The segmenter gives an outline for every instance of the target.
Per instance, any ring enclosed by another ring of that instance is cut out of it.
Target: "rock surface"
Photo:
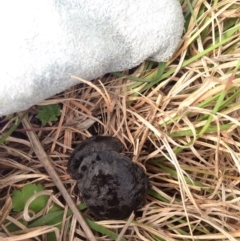
[[[147,191],[150,187],[149,181],[144,171],[141,167],[134,163],[127,157],[119,153],[124,148],[121,142],[115,138],[107,136],[95,136],[85,140],[75,149],[70,158],[68,164],[68,170],[71,176],[75,179],[77,179],[80,194],[83,200],[92,213],[99,219],[125,219],[134,211],[136,211],[146,198]]]
[[[88,156],[94,152],[103,151],[115,151],[119,153],[123,151],[124,147],[122,143],[117,139],[112,137],[106,136],[93,136],[81,142],[74,150],[71,156],[70,157],[68,164],[68,171],[72,178],[77,180],[78,178],[78,169],[80,165],[81,165],[84,158]]]
[[[0,2],[0,27],[1,31],[0,46],[0,61],[1,65],[0,72],[1,79],[0,90],[0,116],[26,109],[32,105],[68,88],[80,82],[70,79],[70,75],[75,75],[87,80],[95,78],[109,72],[120,71],[131,68],[150,58],[156,61],[166,61],[174,52],[180,40],[183,30],[184,21],[180,4],[178,0],[98,0],[63,0],[43,0],[39,1],[23,0],[18,1],[9,0]]]

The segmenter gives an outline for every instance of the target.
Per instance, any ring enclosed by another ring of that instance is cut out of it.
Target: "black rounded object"
[[[82,162],[84,158],[88,156],[94,152],[103,151],[112,151],[121,152],[124,148],[123,144],[117,139],[109,136],[93,136],[81,142],[74,150],[68,162],[68,168],[67,166],[68,171],[72,178],[77,180],[78,178],[78,169]]]
[[[68,169],[72,177],[77,179],[79,189],[83,200],[94,215],[101,219],[122,219],[126,218],[142,204],[146,197],[147,191],[150,187],[150,183],[144,171],[141,167],[134,163],[127,157],[119,153],[123,148],[123,144],[114,137],[95,136],[83,141],[75,150],[71,156],[68,165]]]

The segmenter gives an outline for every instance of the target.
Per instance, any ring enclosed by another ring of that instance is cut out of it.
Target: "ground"
[[[239,184],[240,136],[240,3],[236,0],[217,0],[215,1],[196,1],[196,3],[181,1],[186,22],[184,34],[178,50],[167,63],[156,63],[146,61],[134,69],[124,72],[106,75],[91,82],[87,81],[47,100],[24,112],[2,118],[0,124],[1,202],[2,206],[0,220],[1,224],[0,237],[6,237],[0,240],[64,240],[86,240],[87,231],[98,240],[240,240],[240,234],[240,188]],[[66,171],[68,158],[74,147],[84,139],[96,134],[114,136],[122,142],[131,158],[145,169],[152,185],[145,203],[138,212],[130,216],[128,220],[108,221],[96,220],[81,201],[76,184]],[[38,116],[42,106],[54,105],[55,118],[42,123]],[[88,228],[81,229],[80,224],[84,223],[79,213],[72,215],[72,211],[74,202],[84,217]],[[39,196],[31,207],[32,199]]]

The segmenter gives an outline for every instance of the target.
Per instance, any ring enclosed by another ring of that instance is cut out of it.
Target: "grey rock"
[[[184,21],[180,4],[178,0],[98,0],[40,0],[22,0],[18,1],[10,0],[0,2],[0,27],[1,31],[0,46],[0,78],[0,116],[26,109],[32,105],[68,88],[80,82],[69,78],[72,74],[87,80],[95,78],[109,72],[120,71],[131,68],[150,58],[156,61],[167,61],[174,52],[180,40],[183,30]]]

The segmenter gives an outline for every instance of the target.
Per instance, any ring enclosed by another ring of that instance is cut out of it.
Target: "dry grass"
[[[55,240],[46,237],[46,233],[55,233],[58,240],[85,240],[86,235],[79,224],[79,218],[70,214],[64,191],[58,189],[46,170],[49,164],[43,156],[47,154],[66,189],[76,204],[80,203],[75,183],[66,172],[66,164],[73,147],[83,139],[95,134],[115,136],[123,142],[127,152],[134,153],[133,161],[139,162],[145,169],[153,186],[141,211],[124,221],[89,221],[88,224],[97,240],[217,240],[240,240],[240,128],[240,73],[239,69],[240,49],[240,2],[236,0],[199,1],[193,8],[196,20],[188,13],[187,5],[183,4],[187,27],[180,49],[167,64],[154,65],[150,62],[145,62],[132,73],[124,73],[124,77],[118,77],[118,73],[77,86],[41,103],[45,105],[56,103],[60,105],[62,111],[58,122],[50,123],[44,128],[36,119],[36,112],[33,107],[24,117],[24,127],[21,123],[12,134],[7,136],[7,143],[0,145],[1,180],[0,181],[2,206],[0,220],[1,225],[0,240]],[[30,216],[27,204],[23,212],[17,213],[12,211],[12,191],[21,188],[27,183],[42,183],[45,189],[42,194],[48,195],[50,198],[45,208],[37,215],[45,217],[53,205],[57,204],[63,215],[58,224],[31,227],[27,225],[38,218],[33,212]],[[1,120],[2,134],[7,132],[19,118],[21,114]],[[78,206],[87,218],[92,216],[84,206]],[[105,232],[104,226],[116,234],[115,239]],[[35,139],[27,135],[27,131],[37,134]],[[41,151],[38,155],[36,145],[41,145]]]

